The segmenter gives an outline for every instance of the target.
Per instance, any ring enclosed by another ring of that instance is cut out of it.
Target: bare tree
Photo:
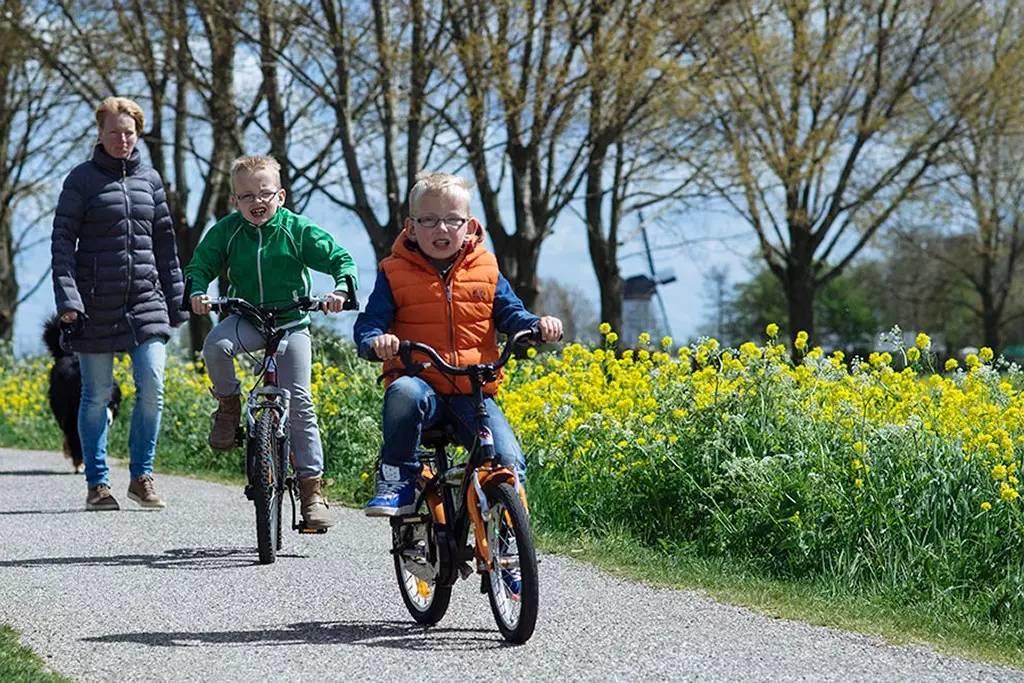
[[[17,307],[47,279],[47,271],[22,296],[18,282],[16,264],[19,256],[43,239],[45,217],[33,209],[28,200],[37,198],[50,189],[52,168],[76,140],[74,135],[69,136],[65,127],[69,109],[63,104],[66,93],[61,82],[39,58],[29,37],[33,19],[27,6],[18,0],[5,0],[0,7],[0,339],[11,340]]]
[[[940,181],[936,192],[914,209],[933,221],[934,234],[918,248],[924,257],[938,260],[953,277],[961,280],[974,296],[963,304],[980,323],[984,344],[996,349],[1001,347],[1003,327],[1024,314],[1024,308],[1011,299],[1020,276],[1024,244],[1024,108],[1018,96],[1024,84],[1024,43],[1020,38],[1024,15],[1018,3],[1006,2],[987,5],[987,37],[950,66],[946,80],[955,93],[959,83],[980,80],[991,85],[982,93],[977,107],[965,113],[962,124],[963,134],[953,142],[948,164],[935,170]],[[965,289],[953,286],[953,292]]]
[[[684,82],[705,67],[699,60],[690,59],[684,67],[684,56],[693,55],[693,42],[720,6],[719,2],[691,2],[668,8],[658,1],[591,0],[587,20],[587,130],[584,175],[584,215],[588,247],[601,292],[601,317],[616,329],[622,328],[623,282],[617,260],[624,218],[630,213],[668,202],[678,202],[695,178],[697,165],[691,163],[681,175],[679,159],[698,146],[701,125],[685,101]]]
[[[563,321],[565,339],[580,341],[597,341],[597,312],[593,302],[587,293],[580,287],[565,284],[553,279],[541,279],[539,292],[536,302],[536,310],[559,318]]]
[[[584,45],[586,5],[565,3],[560,0],[503,0],[481,3],[470,0],[444,0],[450,14],[448,23],[459,65],[452,105],[442,111],[473,171],[483,207],[484,217],[502,271],[528,307],[532,306],[538,292],[537,267],[542,242],[551,232],[556,219],[573,199],[581,183],[581,170],[585,163],[584,132],[578,124],[585,82],[580,76],[582,53]],[[514,219],[510,225],[500,208],[507,173]]]
[[[436,147],[437,131],[425,102],[435,80],[440,24],[426,9],[424,0],[375,0],[364,5],[331,0],[311,0],[297,4],[299,18],[293,48],[279,51],[278,59],[318,106],[330,115],[325,120],[312,110],[305,116],[319,119],[321,129],[330,128],[327,142],[304,168],[295,170],[295,176],[304,178],[331,203],[353,214],[362,225],[379,259],[387,254],[402,227],[405,199],[417,173]]]
[[[116,94],[138,99],[148,111],[148,129],[142,135],[153,165],[165,181],[169,206],[178,238],[179,259],[186,265],[209,219],[226,214],[231,189],[226,167],[232,158],[241,153],[244,129],[252,123],[258,99],[246,107],[237,105],[234,82],[235,60],[238,40],[236,22],[242,8],[242,0],[198,0],[188,3],[94,0],[61,0],[48,5],[44,24],[48,30],[31,32],[33,44],[47,65],[60,74],[66,86],[75,93],[83,110],[90,110],[105,96]],[[189,331],[191,350],[199,350],[211,323],[204,317],[193,317]],[[95,125],[83,115],[82,129]],[[199,198],[192,197],[192,187],[200,186]]]
[[[960,131],[962,118],[988,84],[987,80],[966,82],[939,105],[932,96],[946,65],[979,37],[981,0],[906,3],[893,0],[739,0],[727,4],[715,29],[704,43],[717,66],[709,83],[717,135],[710,138],[709,157],[724,149],[720,171],[705,174],[707,182],[746,218],[759,240],[761,256],[785,288],[791,331],[814,331],[813,303],[816,292],[845,268],[901,204],[918,190],[927,172],[941,160],[941,153]]]

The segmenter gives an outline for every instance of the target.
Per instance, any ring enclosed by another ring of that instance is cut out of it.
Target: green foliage
[[[827,284],[815,297],[814,311],[817,336],[840,348],[869,348],[875,335],[885,326],[878,313],[878,303],[883,294],[884,285],[877,265],[868,262],[850,266],[839,276]],[[739,285],[737,295],[729,302],[723,336],[732,344],[760,336],[767,324],[788,319],[788,313],[784,291],[777,277],[768,268],[762,268],[747,282]]]

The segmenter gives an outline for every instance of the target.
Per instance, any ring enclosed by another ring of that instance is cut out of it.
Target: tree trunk
[[[621,334],[623,322],[623,283],[617,261],[617,239],[613,229],[608,238],[604,237],[603,204],[603,179],[604,163],[607,156],[608,146],[603,142],[595,141],[589,159],[586,180],[585,212],[589,250],[593,267],[598,280],[601,306],[601,321],[609,323],[613,330]]]
[[[0,206],[0,340],[9,341],[13,338],[14,319],[18,296],[18,286],[13,251],[12,220],[11,211]]]
[[[996,305],[995,298],[990,292],[984,292],[981,297],[982,309],[983,343],[997,353],[1001,346],[1001,337],[1000,324],[1003,314],[1002,308]]]
[[[795,339],[798,331],[805,331],[814,344],[814,300],[816,292],[816,286],[809,265],[800,261],[792,260],[787,267],[783,285],[786,295],[791,339]]]
[[[286,190],[285,206],[290,209],[294,209],[294,199],[292,195],[292,175],[287,152],[287,130],[284,110],[277,78],[276,49],[274,31],[274,11],[269,0],[261,0],[258,4],[258,19],[259,23],[261,67],[264,96],[267,103],[267,114],[269,122],[270,153],[281,165],[280,179],[282,188]]]

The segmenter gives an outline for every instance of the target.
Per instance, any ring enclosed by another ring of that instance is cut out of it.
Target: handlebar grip
[[[191,295],[192,277],[190,276],[185,280],[182,298],[179,307],[179,311],[184,312],[191,312],[191,303],[190,305]]]
[[[352,310],[359,311],[359,303],[356,297],[353,279],[351,276],[345,276],[346,286],[346,300],[341,310]]]

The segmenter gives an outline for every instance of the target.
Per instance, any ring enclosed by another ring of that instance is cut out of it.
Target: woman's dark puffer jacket
[[[75,352],[100,353],[129,350],[156,335],[168,340],[172,330],[188,317],[177,309],[183,294],[182,274],[176,252],[175,237],[160,175],[152,168],[142,164],[136,148],[127,160],[112,158],[97,144],[92,159],[75,167],[65,180],[55,214],[51,244],[55,300],[58,313],[73,311],[85,316],[83,325],[70,341]]]

